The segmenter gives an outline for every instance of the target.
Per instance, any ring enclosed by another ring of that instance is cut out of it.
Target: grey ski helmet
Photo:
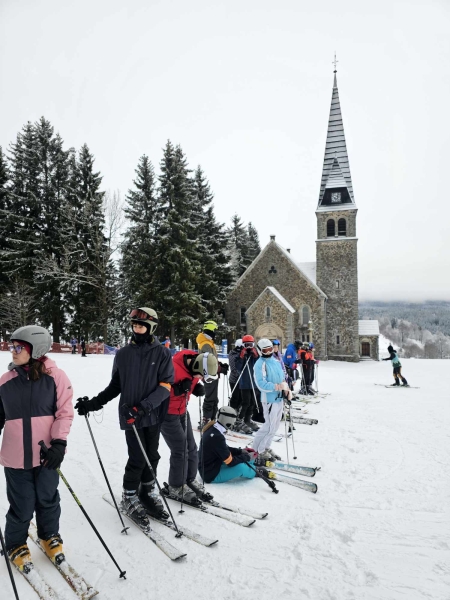
[[[31,357],[34,359],[38,359],[45,355],[52,347],[52,339],[48,330],[40,326],[34,325],[30,325],[21,327],[14,331],[10,339],[12,341],[22,341],[30,344],[32,350]]]
[[[230,429],[235,423],[237,418],[237,414],[235,409],[229,406],[224,406],[219,409],[217,417],[217,422],[227,429]]]
[[[218,366],[218,362],[216,357],[212,353],[204,352],[206,353],[201,353],[196,356],[193,356],[194,360],[191,364],[190,369],[193,374],[201,374],[203,378],[207,383],[217,379]]]
[[[149,334],[152,335],[156,329],[158,324],[158,318],[157,314],[153,309],[146,307],[141,307],[131,310],[130,317],[131,323],[135,322],[144,324],[148,326],[149,330]]]

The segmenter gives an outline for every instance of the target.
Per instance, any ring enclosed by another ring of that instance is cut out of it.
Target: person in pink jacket
[[[33,567],[27,541],[29,524],[35,512],[38,535],[47,554],[53,560],[59,562],[63,557],[62,539],[59,534],[60,502],[58,490],[59,477],[57,471],[63,461],[67,443],[67,438],[73,418],[72,387],[67,375],[45,354],[51,349],[52,341],[49,332],[43,327],[32,325],[19,328],[11,335],[10,348],[13,360],[6,373],[0,377],[0,432],[2,439],[0,454],[0,464],[4,466],[7,496],[10,506],[6,517],[5,540],[8,556],[19,570],[28,573]],[[43,455],[39,445],[42,439],[49,451]]]

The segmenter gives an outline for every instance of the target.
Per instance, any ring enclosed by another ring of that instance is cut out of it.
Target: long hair
[[[31,359],[29,365],[28,376],[30,380],[35,381],[39,380],[43,374],[49,374],[49,372],[46,368],[44,360],[37,360]]]

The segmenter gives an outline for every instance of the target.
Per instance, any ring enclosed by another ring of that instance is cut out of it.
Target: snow
[[[364,335],[379,335],[379,324],[378,320],[358,320],[359,328],[359,336]]]
[[[220,540],[209,549],[186,539],[176,539],[172,531],[157,524],[154,528],[188,556],[174,564],[136,528],[130,528],[128,537],[121,535],[121,525],[115,512],[101,497],[107,490],[84,418],[76,416],[68,442],[68,453],[61,469],[122,568],[128,571],[127,581],[119,580],[119,573],[62,482],[59,487],[62,500],[61,532],[68,560],[100,593],[98,597],[107,600],[143,598],[211,600],[212,596],[229,600],[286,598],[324,600],[446,600],[450,599],[449,504],[449,361],[432,360],[423,361],[402,359],[403,373],[410,383],[421,389],[388,389],[373,383],[391,384],[391,363],[366,361],[356,364],[330,361],[319,363],[319,389],[333,394],[310,406],[308,417],[320,419],[318,426],[297,425],[294,436],[299,465],[323,467],[313,480],[320,487],[316,495],[279,482],[277,496],[260,480],[246,480],[207,486],[217,499],[270,513],[268,517],[247,528],[187,508],[181,516],[174,504],[170,504],[180,525]],[[119,495],[127,451],[124,436],[118,427],[115,401],[106,406],[101,417],[90,421],[111,484]],[[113,357],[54,355],[57,364],[66,370],[73,383],[75,396],[94,395],[108,383]],[[60,595],[67,600],[77,598],[44,555],[30,541],[30,547],[36,566]],[[1,599],[13,597],[4,560],[0,562]],[[168,478],[168,451],[161,437],[159,476],[161,483]],[[21,600],[35,599],[36,595],[19,574],[14,573]],[[0,512],[5,513],[8,505],[3,477],[0,481]],[[194,422],[198,419],[198,401],[194,397],[189,408]],[[277,452],[286,460],[286,448],[283,442],[275,444]],[[6,370],[9,354],[0,353],[2,372]],[[220,394],[225,390],[220,380]]]

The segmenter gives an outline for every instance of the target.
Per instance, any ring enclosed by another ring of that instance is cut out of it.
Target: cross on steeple
[[[339,62],[336,57],[336,51],[334,54],[334,61],[332,61],[332,64],[334,64],[334,73],[338,72],[337,71],[337,63]]]

